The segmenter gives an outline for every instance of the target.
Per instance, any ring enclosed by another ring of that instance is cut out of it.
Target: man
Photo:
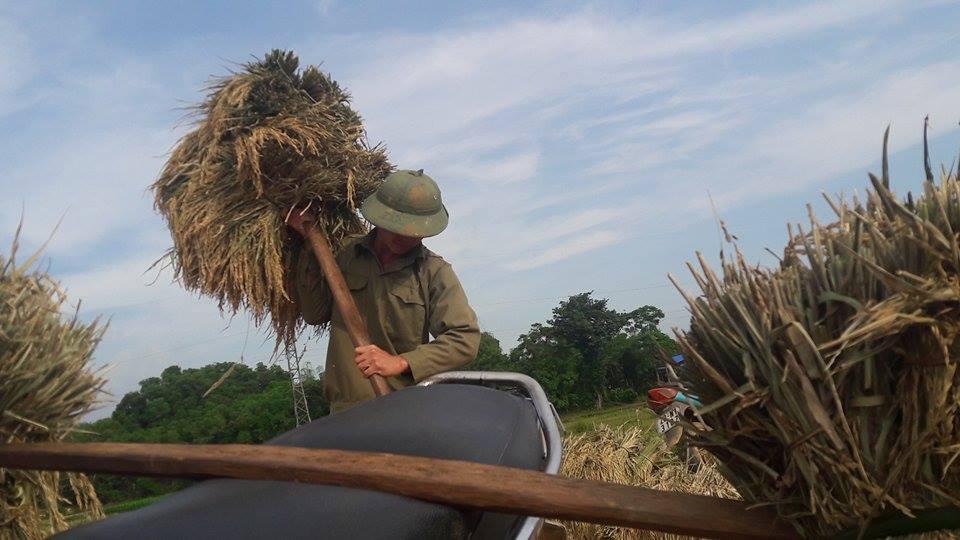
[[[374,374],[382,375],[394,390],[410,386],[432,375],[467,364],[475,358],[479,347],[480,333],[476,315],[470,307],[462,287],[450,264],[423,246],[422,238],[434,236],[446,229],[448,218],[437,184],[422,171],[400,170],[389,175],[378,190],[363,202],[360,213],[376,227],[368,235],[351,238],[337,256],[337,261],[369,331],[372,345],[354,348],[339,312],[333,308],[332,296],[314,256],[303,256],[296,277],[298,301],[304,319],[310,324],[330,324],[325,376],[325,391],[333,412],[338,412],[375,396],[367,378]],[[287,223],[301,235],[316,216],[293,211]]]

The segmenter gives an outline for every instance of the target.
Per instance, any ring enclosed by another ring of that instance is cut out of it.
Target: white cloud
[[[468,180],[480,183],[487,183],[500,186],[529,180],[535,176],[540,162],[540,153],[532,150],[500,157],[482,160],[478,159],[464,161],[449,165],[443,166],[438,171],[443,177],[460,180]]]
[[[703,62],[725,54],[778,46],[852,24],[896,19],[919,3],[861,2],[830,2],[761,9],[696,23],[636,16],[613,19],[589,10],[564,15],[469,26],[426,34],[388,34],[366,41],[357,36],[331,39],[322,47],[357,62],[344,62],[341,79],[349,86],[374,138],[386,140],[394,160],[403,166],[408,160],[433,171],[449,193],[454,219],[450,231],[434,242],[454,256],[504,251],[503,245],[515,248],[503,261],[515,260],[516,254],[615,222],[625,226],[649,220],[662,213],[649,197],[706,210],[702,202],[690,203],[690,186],[705,198],[706,188],[713,188],[725,201],[746,200],[751,193],[725,194],[751,182],[753,175],[719,186],[705,186],[706,174],[692,165],[717,167],[744,154],[736,151],[729,157],[711,155],[711,148],[733,137],[750,138],[749,130],[771,133],[802,110],[775,119],[769,113],[784,110],[790,99],[808,101],[818,92],[841,91],[852,98],[858,89],[830,86],[850,82],[851,70],[846,67],[872,43],[861,37],[840,52],[842,62],[821,62],[798,70],[782,69],[762,75],[703,71]],[[585,185],[618,185],[623,197],[615,199],[586,188],[582,197],[564,197],[575,180]],[[577,153],[578,164],[557,174],[555,163],[567,157],[550,148],[562,146]],[[550,208],[554,215],[528,217],[530,210]],[[464,187],[463,180],[494,185]],[[544,204],[540,201],[567,199],[567,204]]]
[[[159,67],[114,50],[103,52],[92,37],[81,32],[63,41],[92,56],[80,62],[55,48],[36,67],[46,73],[56,74],[51,82],[23,91],[37,97],[30,110],[36,119],[24,128],[25,135],[15,139],[17,147],[0,148],[0,158],[4,163],[0,187],[8,196],[0,200],[0,238],[7,236],[22,215],[25,224],[23,238],[27,246],[40,244],[60,222],[46,255],[72,261],[96,257],[97,265],[106,268],[118,261],[123,266],[128,258],[141,259],[146,252],[158,257],[170,242],[159,217],[154,214],[152,196],[147,190],[161,168],[165,155],[179,136],[171,124],[183,114],[174,110],[183,104],[171,100],[168,85],[159,81]],[[108,61],[97,62],[97,51],[110,56]]]
[[[329,15],[336,4],[336,0],[317,0],[317,9],[321,16],[325,17]]]
[[[32,55],[28,36],[16,23],[13,19],[0,13],[0,117],[23,106],[13,97],[19,89],[30,79],[33,73]]]
[[[170,271],[150,270],[157,257],[151,256],[138,256],[86,269],[79,272],[66,274],[62,278],[62,284],[71,299],[82,300],[81,313],[107,313],[144,305],[154,305],[176,299],[182,299],[183,291],[172,283]]]
[[[371,59],[358,69],[345,66],[351,88],[376,133],[383,129],[392,144],[455,130],[525,103],[534,103],[540,108],[558,98],[566,101],[597,90],[623,97],[632,97],[657,89],[670,63],[691,56],[761,46],[888,13],[909,4],[901,1],[879,2],[827,2],[757,11],[691,26],[686,22],[633,17],[613,20],[587,12],[553,18],[521,20],[473,29],[460,28],[429,35],[386,35],[368,43],[369,52],[359,55]],[[339,47],[364,47],[358,39],[350,39]],[[392,51],[389,56],[379,56],[371,51]]]
[[[748,171],[738,177],[738,182],[725,190],[727,196],[743,200],[763,198],[797,189],[858,168],[858,177],[867,171],[863,167],[876,161],[880,154],[883,130],[891,125],[890,152],[896,152],[916,145],[921,142],[923,117],[929,114],[932,119],[931,134],[938,136],[957,131],[956,120],[960,115],[953,89],[960,83],[960,62],[941,62],[897,71],[815,104],[764,129],[743,143],[744,152],[716,162],[717,169],[725,176],[738,171]]]
[[[711,20],[674,32],[665,39],[654,41],[646,51],[649,56],[675,56],[683,54],[702,54],[708,51],[718,51],[729,52],[736,49],[747,48],[806,37],[825,29],[841,26],[879,16],[898,16],[900,10],[910,3],[900,0],[875,1],[867,0],[851,0],[840,2],[797,3],[784,10],[780,6],[745,13],[725,20]],[[916,1],[914,7],[920,7],[921,3]]]
[[[519,259],[506,265],[507,269],[517,271],[535,268],[556,262],[603,247],[614,245],[619,241],[616,233],[612,231],[598,231],[592,233],[570,237],[533,257]]]
[[[10,231],[23,210],[27,226],[24,230],[25,241],[36,243],[46,238],[62,218],[62,224],[51,242],[49,253],[53,255],[77,255],[105,241],[127,242],[137,237],[145,225],[160,226],[159,219],[153,216],[152,201],[145,188],[159,170],[161,160],[155,157],[158,150],[169,146],[173,135],[169,132],[152,132],[147,129],[118,129],[111,133],[103,132],[78,137],[59,143],[52,152],[42,150],[20,167],[9,170],[0,182],[0,189],[20,195],[6,198],[0,205],[0,219],[5,231]]]

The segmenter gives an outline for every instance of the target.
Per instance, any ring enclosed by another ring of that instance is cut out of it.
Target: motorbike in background
[[[684,436],[684,428],[680,421],[682,419],[700,429],[705,429],[705,425],[695,410],[701,406],[697,397],[689,394],[680,382],[674,366],[683,366],[683,355],[676,355],[656,369],[657,379],[657,386],[649,390],[647,402],[648,406],[657,416],[656,429],[665,439],[667,448],[672,449],[684,460],[690,472],[694,473],[700,470],[702,462],[699,450],[688,443],[688,438]]]

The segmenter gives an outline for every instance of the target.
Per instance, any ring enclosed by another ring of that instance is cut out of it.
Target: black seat
[[[65,531],[56,537],[68,539],[267,538],[393,539],[450,538],[512,538],[521,520],[516,516],[465,511],[394,495],[356,489],[285,482],[219,479],[205,481],[169,496],[145,508]],[[266,444],[301,447],[385,452],[543,470],[544,460],[540,430],[535,411],[530,401],[503,391],[468,385],[446,384],[423,387],[412,387],[304,425],[278,436]]]

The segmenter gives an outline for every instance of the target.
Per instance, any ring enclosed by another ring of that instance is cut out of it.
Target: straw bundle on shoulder
[[[298,71],[298,59],[293,53],[275,50],[260,60],[246,64],[242,71],[214,82],[207,100],[198,106],[199,122],[177,145],[153,187],[156,207],[167,221],[175,245],[166,255],[185,288],[218,298],[222,310],[249,309],[257,324],[269,318],[279,341],[292,342],[300,325],[299,313],[292,299],[291,270],[301,252],[299,241],[288,236],[283,219],[293,205],[310,205],[319,218],[319,230],[326,232],[335,250],[347,235],[365,232],[365,225],[356,212],[357,205],[378,186],[390,169],[383,147],[368,147],[360,117],[350,107],[348,94],[326,74],[314,67]]]
[[[898,200],[889,189],[885,148],[882,180],[871,176],[872,186],[865,201],[828,200],[837,220],[825,226],[811,214],[808,232],[792,229],[780,268],[768,271],[747,265],[739,251],[733,262],[724,262],[722,278],[715,275],[701,257],[699,270],[690,267],[702,293],[697,297],[684,293],[693,317],[690,332],[678,336],[683,353],[693,360],[685,380],[706,405],[699,412],[713,429],[699,434],[698,441],[721,459],[726,474],[746,500],[772,504],[805,535],[821,536],[867,525],[878,517],[909,516],[920,510],[960,506],[960,383],[956,338],[960,328],[960,187],[956,174],[945,172],[936,184],[928,166],[922,195]],[[906,527],[922,527],[922,520],[915,520]]]
[[[27,442],[54,442],[62,440],[73,430],[81,417],[93,407],[105,381],[90,366],[92,354],[102,335],[103,327],[96,322],[88,324],[60,315],[66,298],[48,274],[32,269],[36,256],[20,264],[15,260],[16,242],[9,258],[0,255],[0,444]],[[95,518],[102,516],[100,503],[88,479],[83,474],[16,470],[0,469],[0,539],[44,538],[54,531],[67,527],[60,506],[69,491],[77,509]]]

